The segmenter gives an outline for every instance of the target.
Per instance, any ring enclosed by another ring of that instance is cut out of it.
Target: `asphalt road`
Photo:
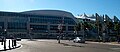
[[[23,40],[25,41],[18,42],[22,44],[22,47],[16,49],[5,51],[8,52],[120,52],[120,46],[109,45],[101,44],[91,43],[87,42],[86,44],[74,43],[72,41],[64,40],[60,41],[63,43],[59,44],[58,44],[56,40],[45,40],[31,41]]]

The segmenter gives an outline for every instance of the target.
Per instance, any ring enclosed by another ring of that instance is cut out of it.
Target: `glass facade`
[[[4,22],[0,22],[0,35],[3,35],[1,33],[3,32],[4,26]]]
[[[39,33],[37,32],[41,33],[45,33],[47,30],[47,25],[30,25],[30,28],[32,28],[31,31],[34,32]]]
[[[30,20],[31,23],[46,23],[50,22],[52,24],[57,24],[61,23],[63,19],[62,18],[62,17],[58,17],[50,16],[41,16],[37,17],[31,17]],[[75,21],[71,18],[67,17],[63,17],[66,19],[64,19],[64,24],[68,24],[73,25],[75,24]]]
[[[8,29],[27,29],[27,23],[15,22],[8,22]]]
[[[4,27],[4,22],[0,22],[0,29],[3,29]]]
[[[48,22],[47,19],[35,18],[30,18],[30,23],[47,23]]]
[[[74,31],[74,26],[68,26],[68,30],[70,31]]]
[[[26,16],[26,18],[22,17],[10,17],[12,18],[8,18],[8,22],[18,22],[23,23],[27,23],[28,20]]]
[[[7,28],[9,32],[26,32],[27,30],[27,23],[28,19],[23,17],[10,17],[9,19],[8,17]]]
[[[58,28],[58,25],[51,25],[50,28],[50,30],[56,30],[57,32]]]
[[[64,22],[70,24],[71,25],[75,25],[75,21],[71,18],[67,17],[66,16]]]

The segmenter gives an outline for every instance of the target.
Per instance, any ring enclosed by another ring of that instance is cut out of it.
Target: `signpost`
[[[33,40],[32,35],[31,36],[33,28],[30,28],[29,30],[29,34],[30,40]]]
[[[63,25],[61,24],[59,24],[58,27],[59,32],[58,43],[60,43],[61,36],[62,28]]]

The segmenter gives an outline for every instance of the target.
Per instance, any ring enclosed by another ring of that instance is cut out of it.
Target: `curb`
[[[120,44],[111,42],[112,43],[108,43],[98,42],[88,42],[86,43],[90,43],[101,44],[111,45],[115,45],[120,46]]]

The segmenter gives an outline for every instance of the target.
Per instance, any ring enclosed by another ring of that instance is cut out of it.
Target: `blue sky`
[[[102,15],[103,14],[108,14],[111,18],[115,15],[116,16],[120,19],[120,0],[0,0],[0,11],[6,11],[15,12],[19,12],[33,10],[39,10],[50,9],[55,10],[53,9],[57,10],[61,10],[68,11],[74,14],[75,17],[77,14],[82,14],[84,13],[89,14],[93,14],[97,13]]]

